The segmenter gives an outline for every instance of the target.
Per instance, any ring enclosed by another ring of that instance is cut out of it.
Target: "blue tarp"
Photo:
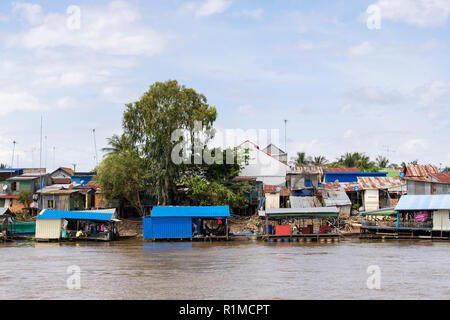
[[[211,206],[195,207],[155,207],[152,209],[151,216],[153,218],[181,217],[204,218],[223,218],[230,217],[230,211],[229,206]]]
[[[44,219],[48,220],[53,219],[62,219],[83,220],[107,221],[112,220],[113,214],[108,213],[90,212],[62,211],[44,210],[41,214],[36,217],[37,220]]]
[[[450,195],[403,195],[400,199],[395,209],[396,211],[431,210],[450,210]]]

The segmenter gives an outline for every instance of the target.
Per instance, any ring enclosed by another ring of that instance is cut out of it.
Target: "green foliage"
[[[227,186],[224,184],[217,181],[209,181],[204,177],[193,177],[191,178],[187,178],[183,181],[189,190],[187,195],[193,205],[203,206],[222,205],[228,205],[233,208],[238,208],[244,206],[249,202],[246,196],[250,190],[250,185],[246,182],[234,183]]]
[[[347,153],[338,158],[337,162],[340,166],[347,167],[351,167],[349,168],[355,167],[359,169],[360,171],[365,172],[371,171],[373,170],[378,171],[378,169],[373,161],[371,161],[369,157],[363,153],[355,152],[353,153]]]
[[[20,191],[20,192],[18,196],[18,202],[22,204],[25,208],[29,209],[32,202],[32,197],[31,192],[27,191]]]
[[[108,201],[118,200],[122,203],[128,203],[138,210],[140,215],[144,215],[144,209],[141,203],[141,194],[146,191],[148,178],[148,174],[142,160],[135,151],[126,151],[119,154],[114,153],[105,158],[97,168],[97,173],[94,179],[100,186],[103,193]]]
[[[127,151],[128,150],[132,149],[132,146],[129,140],[126,135],[123,134],[122,136],[114,135],[110,138],[107,138],[109,147],[105,148],[101,150],[106,153],[105,157],[112,154],[119,154]]]
[[[0,163],[0,169],[6,169],[7,167],[7,165],[2,163]]]
[[[378,156],[375,161],[377,166],[380,168],[387,168],[389,164],[389,160],[385,157],[381,156]]]
[[[171,157],[173,148],[181,142],[187,143],[186,138],[180,137],[178,141],[172,141],[172,134],[177,130],[185,130],[190,133],[190,142],[193,146],[195,139],[194,131],[196,122],[200,122],[204,131],[211,130],[213,123],[216,119],[217,114],[215,108],[207,104],[206,97],[192,89],[181,86],[174,79],[166,82],[158,82],[152,85],[139,101],[127,105],[124,114],[123,123],[124,133],[131,144],[139,151],[139,155],[144,161],[144,168],[149,175],[150,191],[153,196],[157,198],[160,204],[165,205],[171,203],[171,194],[176,191],[175,182],[181,177],[185,166],[173,163]]]
[[[291,158],[294,160],[291,163],[295,166],[299,167],[309,165],[311,160],[312,160],[311,157],[306,157],[306,153],[304,152],[297,152],[297,156],[295,158]]]
[[[297,156],[293,158],[292,159],[291,164],[298,167],[311,165],[318,166],[324,166],[329,163],[325,156],[313,156],[315,157],[310,156],[306,156],[306,152],[297,152]]]

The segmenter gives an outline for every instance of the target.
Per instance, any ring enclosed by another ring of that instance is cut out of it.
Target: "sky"
[[[312,156],[323,155],[332,161],[345,152],[363,152],[375,159],[379,155],[388,156],[393,164],[418,160],[422,164],[434,164],[439,167],[450,166],[450,27],[450,0],[316,0],[191,0],[72,1],[57,0],[26,2],[0,1],[0,162],[15,167],[47,167],[49,171],[59,166],[76,167],[77,171],[92,170],[104,155],[100,149],[107,146],[107,138],[122,132],[122,115],[126,104],[137,101],[154,82],[174,79],[206,96],[209,103],[217,108],[218,116],[215,125],[218,131],[241,130],[263,147],[269,141],[285,148],[285,118],[287,122],[286,147],[290,158],[300,151]],[[279,130],[270,140],[254,138],[251,133],[269,132]],[[41,117],[43,124],[43,156],[39,158]],[[13,141],[16,141],[14,160],[12,164]]]

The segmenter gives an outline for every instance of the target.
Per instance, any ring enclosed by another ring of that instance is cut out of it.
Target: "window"
[[[48,207],[50,209],[54,209],[54,200],[48,200],[47,208]]]
[[[20,183],[18,182],[12,182],[11,185],[11,191],[19,191],[20,187]]]

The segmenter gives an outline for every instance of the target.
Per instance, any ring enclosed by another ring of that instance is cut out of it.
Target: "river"
[[[273,243],[251,242],[207,243],[145,243],[135,240],[107,243],[41,243],[19,242],[0,245],[0,299],[227,299],[390,299],[450,299],[450,242],[414,241],[364,241],[355,239],[332,243]],[[368,289],[367,280],[371,276],[367,271],[369,265],[379,271],[379,289]],[[76,266],[80,272],[75,281],[67,271],[69,266]],[[68,279],[82,285],[80,289],[69,290],[67,284]]]

